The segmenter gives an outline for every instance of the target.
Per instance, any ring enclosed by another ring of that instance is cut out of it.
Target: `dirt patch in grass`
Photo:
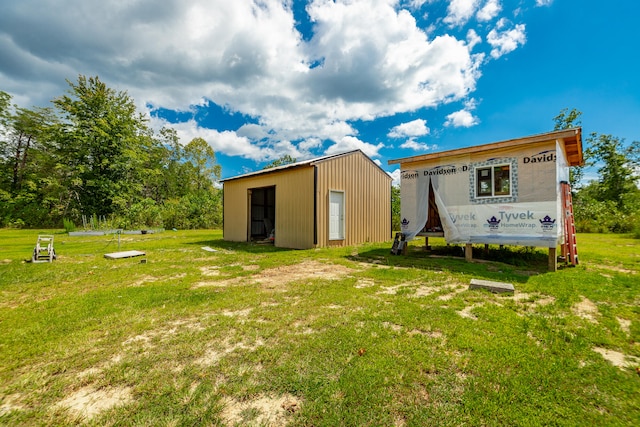
[[[442,289],[449,291],[449,292],[439,296],[437,299],[441,301],[448,301],[455,297],[456,295],[461,293],[468,289],[468,286],[458,283],[454,283],[452,284],[448,284]]]
[[[101,412],[116,406],[127,404],[133,400],[132,393],[130,388],[116,388],[98,389],[88,386],[76,391],[60,402],[56,405],[69,410],[84,418],[90,419]]]
[[[260,284],[266,288],[276,288],[284,284],[301,281],[317,279],[328,280],[339,280],[354,271],[347,267],[337,264],[333,264],[321,263],[317,261],[303,261],[301,263],[267,269],[253,276],[253,281]]]
[[[236,351],[255,352],[259,347],[264,346],[264,341],[257,339],[253,344],[247,344],[243,342],[231,343],[228,340],[216,345],[212,345],[201,358],[195,360],[195,364],[202,366],[212,366],[218,363],[223,357]]]
[[[481,303],[477,303],[466,307],[463,309],[457,312],[461,317],[466,318],[473,320],[478,320],[477,316],[472,313],[472,311],[476,308],[481,307],[485,304]]]
[[[175,335],[184,330],[197,331],[201,331],[206,328],[196,319],[181,319],[170,322],[163,326],[153,330],[149,330],[144,333],[129,338],[122,342],[123,347],[135,346],[149,348],[153,346],[155,341],[162,341],[164,338]]]
[[[577,316],[589,321],[593,323],[598,323],[597,318],[599,312],[597,306],[593,302],[586,298],[582,296],[582,300],[572,306],[572,312]]]
[[[536,293],[531,294],[523,292],[518,292],[510,296],[505,297],[508,298],[512,298],[517,305],[519,311],[521,310],[524,312],[530,312],[535,311],[536,308],[553,304],[555,302],[555,298],[551,296],[548,296]],[[522,317],[523,313],[516,313]]]
[[[156,282],[157,278],[149,275],[145,275],[137,280],[130,285],[133,287],[137,287],[141,286],[146,283],[152,282]]]
[[[219,276],[220,274],[219,267],[217,266],[205,266],[200,268],[202,275],[207,276]]]
[[[512,298],[517,302],[526,303],[527,305],[538,306],[544,306],[549,305],[555,302],[555,298],[551,296],[547,296],[535,293],[531,294],[523,292],[518,292],[513,294]]]
[[[244,425],[257,426],[265,426],[274,427],[287,425],[290,419],[291,415],[300,410],[301,406],[300,400],[291,395],[286,395],[275,397],[260,395],[253,399],[240,401],[232,398],[224,398],[222,402],[224,406],[221,415],[224,424],[228,426]]]
[[[377,292],[377,294],[392,295],[396,295],[401,289],[406,288],[417,286],[416,285],[415,283],[402,283],[400,284],[395,286],[387,287],[382,287],[381,291]]]
[[[383,327],[387,329],[390,329],[395,332],[400,332],[403,330],[403,326],[401,325],[395,324],[388,322],[383,322]]]
[[[624,332],[628,335],[630,335],[630,333],[631,321],[627,319],[623,319],[623,318],[618,317],[616,318],[623,332]]]
[[[613,365],[621,369],[632,367],[640,365],[640,358],[634,356],[626,355],[623,353],[612,350],[599,347],[594,347],[592,350],[602,355],[603,358],[608,361]]]
[[[0,405],[0,417],[14,411],[21,411],[25,409],[20,403],[23,397],[19,394],[13,394],[4,397],[2,405]]]
[[[407,334],[411,336],[418,335],[426,336],[433,339],[442,339],[444,338],[444,334],[440,331],[436,330],[431,330],[427,331],[418,329],[414,329],[408,332],[409,333]]]
[[[615,272],[627,274],[635,274],[638,272],[637,271],[617,266],[605,265],[598,265],[594,267],[596,268],[595,269],[612,271]]]
[[[227,287],[230,285],[229,280],[225,280],[223,281],[208,281],[198,282],[194,284],[191,288],[192,289],[207,287],[222,288]],[[237,283],[238,281],[236,278],[231,281]]]
[[[360,280],[359,278],[355,286],[356,289],[361,289],[365,288],[372,287],[376,284],[375,283],[373,279],[367,279],[361,278]]]
[[[284,285],[293,282],[303,282],[309,280],[319,279],[326,280],[339,280],[353,272],[350,268],[337,264],[322,263],[317,261],[312,260],[310,261],[304,261],[297,264],[282,266],[263,270],[252,276],[245,277],[233,278],[226,280],[211,282],[200,282],[192,287],[195,288],[206,286],[222,287],[233,286],[241,284],[260,284],[264,289],[275,290],[284,290]]]
[[[222,314],[223,315],[227,317],[246,317],[250,314],[253,309],[251,308],[246,308],[248,309],[232,311],[226,310],[228,311],[223,311]]]
[[[421,297],[428,296],[439,291],[442,288],[430,286],[421,286],[416,289],[415,294],[411,296],[415,298]]]

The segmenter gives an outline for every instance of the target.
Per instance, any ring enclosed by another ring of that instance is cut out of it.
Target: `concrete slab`
[[[105,254],[104,257],[108,259],[118,259],[142,256],[146,255],[146,253],[141,251],[132,250],[130,251],[117,252],[113,253]]]
[[[475,279],[471,279],[469,289],[486,289],[494,293],[498,293],[515,292],[514,286],[510,283],[490,281],[486,280]]]

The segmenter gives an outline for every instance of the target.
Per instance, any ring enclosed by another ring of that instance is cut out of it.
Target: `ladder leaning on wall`
[[[575,267],[578,263],[578,257],[576,235],[576,231],[573,210],[572,197],[570,184],[563,180],[561,183],[564,232],[564,243],[562,246],[562,256],[565,260],[565,262],[569,262]]]

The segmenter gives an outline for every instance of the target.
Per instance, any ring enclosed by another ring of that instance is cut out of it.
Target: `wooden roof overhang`
[[[463,155],[510,148],[515,148],[532,144],[551,141],[558,141],[564,144],[567,160],[569,166],[580,166],[584,165],[584,161],[582,149],[581,127],[574,128],[556,131],[515,139],[508,140],[487,144],[427,154],[390,160],[388,161],[388,165],[397,164],[412,163]]]

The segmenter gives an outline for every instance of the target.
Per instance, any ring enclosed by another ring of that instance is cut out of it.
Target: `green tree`
[[[54,104],[60,113],[64,122],[59,126],[57,136],[59,167],[65,170],[64,184],[68,191],[67,197],[68,205],[78,213],[106,215],[124,210],[127,206],[140,198],[143,186],[139,174],[142,155],[149,136],[149,131],[142,115],[137,112],[133,101],[126,92],[118,92],[109,88],[97,77],[87,77],[80,75],[76,84],[68,81],[70,88],[68,94],[54,100]]]
[[[286,165],[295,163],[298,160],[288,154],[286,154],[266,165],[263,169],[267,169]]]
[[[399,186],[392,185],[391,190],[391,204],[392,226],[392,231],[400,231],[401,227],[401,192]]]
[[[210,191],[220,179],[221,174],[221,170],[220,166],[216,164],[215,153],[211,146],[202,138],[198,137],[189,142],[184,149],[183,154],[185,162],[185,166],[188,168],[191,188],[196,192],[206,191]]]
[[[582,112],[581,112],[574,108],[570,110],[567,108],[563,108],[560,112],[553,120],[554,122],[554,130],[560,130],[573,128],[581,126],[581,118]],[[584,166],[574,166],[570,168],[569,177],[571,188],[574,190],[580,187],[584,174]]]
[[[6,121],[10,115],[11,99],[11,95],[3,91],[0,91],[0,126],[6,127]]]
[[[222,192],[217,186],[221,176],[221,168],[216,162],[214,149],[202,138],[195,138],[184,147],[178,146],[176,134],[168,130],[163,136],[165,144],[172,146],[171,155],[167,164],[167,187],[172,196],[165,201],[164,205],[163,220],[165,227],[174,228],[214,228],[222,225]]]
[[[184,171],[185,168],[183,158],[184,147],[180,144],[176,129],[165,127],[159,131],[157,138],[158,142],[158,150],[154,152],[154,157],[156,161],[160,175],[154,176],[153,180],[148,180],[148,193],[154,193],[153,198],[158,202],[169,199],[180,198],[188,192],[188,180]]]
[[[57,121],[51,109],[45,108],[28,109],[15,107],[12,112],[5,115],[3,127],[3,142],[0,148],[0,186],[4,201],[1,211],[4,224],[18,222],[28,226],[43,225],[55,225],[55,219],[51,215],[59,206],[59,192],[61,188],[57,183],[54,156],[51,151],[50,137],[52,128]]]
[[[624,140],[611,135],[599,134],[593,132],[588,139],[588,146],[586,153],[589,165],[598,167],[599,178],[598,183],[598,199],[602,201],[609,200],[614,202],[618,208],[624,209],[626,200],[630,194],[639,193],[636,184],[638,178],[637,171],[640,164],[640,142],[634,141],[629,145],[625,145]]]

